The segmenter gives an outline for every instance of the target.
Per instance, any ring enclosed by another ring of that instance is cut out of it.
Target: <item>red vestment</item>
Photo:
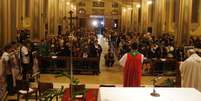
[[[127,55],[126,63],[124,69],[124,82],[123,80],[124,84],[123,83],[124,87],[139,87],[141,85],[142,69],[142,55],[140,54],[136,54],[138,55],[133,56],[130,54]]]

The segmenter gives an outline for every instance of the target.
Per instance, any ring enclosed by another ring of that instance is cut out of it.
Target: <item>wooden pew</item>
[[[151,61],[152,75],[159,75],[157,74],[166,75],[176,75],[177,66],[176,63],[177,65],[177,60],[176,59],[164,58],[166,59],[161,59],[153,60]],[[174,74],[168,74],[169,71],[170,73],[170,71]]]
[[[62,70],[69,72],[70,72],[71,60],[71,58],[70,57],[60,56],[48,56],[44,57],[39,57],[39,67],[42,73],[43,72],[50,72],[51,74],[51,71],[64,71]],[[100,73],[99,62],[100,61],[98,57],[92,58],[73,57],[72,58],[73,72],[76,74],[85,73],[89,74],[90,73],[98,75]]]

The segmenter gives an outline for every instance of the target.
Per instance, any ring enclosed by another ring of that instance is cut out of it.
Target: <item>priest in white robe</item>
[[[181,86],[184,87],[192,87],[200,91],[201,93],[201,58],[200,56],[196,54],[195,50],[191,49],[192,50],[188,50],[188,54],[189,56],[183,63],[182,62],[180,66],[181,78]]]

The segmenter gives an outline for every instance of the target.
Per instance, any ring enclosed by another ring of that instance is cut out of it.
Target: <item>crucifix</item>
[[[72,56],[73,58],[72,54],[72,50],[70,53],[70,65],[71,63],[70,68],[70,82],[71,80],[70,84],[72,84],[69,86],[72,86],[73,82],[73,62],[72,64],[73,60]],[[71,9],[69,13],[70,15],[71,16],[67,18],[70,20],[69,26],[70,24],[70,34],[73,30],[73,20],[78,18],[76,17],[74,17],[72,16],[73,12]],[[74,87],[71,87],[70,91],[71,89],[71,101],[73,101],[73,89],[72,88]],[[71,43],[71,45],[73,41],[73,37],[68,36],[71,38],[69,38]],[[71,46],[71,51],[72,49],[72,45]]]
[[[73,30],[73,20],[78,18],[76,17],[74,17],[72,16],[73,12],[71,9],[69,13],[70,15],[71,16],[67,18],[70,20],[69,26],[70,24],[70,32],[74,31]]]

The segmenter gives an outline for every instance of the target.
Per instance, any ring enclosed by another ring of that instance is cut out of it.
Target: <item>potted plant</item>
[[[72,93],[71,97],[72,95],[72,100],[75,101],[77,99],[83,99],[81,100],[85,101],[85,99],[86,89],[84,84],[80,84],[80,81],[76,78],[72,77],[72,79],[71,78],[70,74],[69,74],[66,72],[57,72],[55,77],[57,78],[60,77],[68,77],[66,78],[73,80],[71,82],[69,86],[70,90],[70,95]]]

